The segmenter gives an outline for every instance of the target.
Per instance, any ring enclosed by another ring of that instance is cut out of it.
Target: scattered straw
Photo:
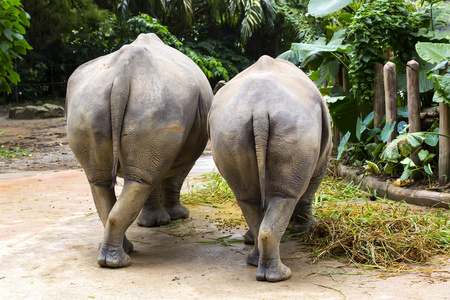
[[[388,268],[405,269],[409,263],[423,263],[439,255],[450,255],[450,214],[448,210],[416,207],[398,202],[387,201],[378,198],[377,201],[369,201],[375,196],[359,189],[356,185],[328,175],[322,183],[316,195],[314,206],[314,214],[319,222],[313,225],[307,233],[299,234],[286,234],[285,238],[291,239],[296,238],[310,250],[315,261],[331,256],[349,263],[353,263],[363,267],[384,269]],[[217,172],[204,175],[208,182],[199,187],[195,187],[182,196],[182,202],[193,205],[208,205],[214,207],[235,202],[232,192],[222,177]]]
[[[353,185],[344,183],[340,180],[327,177],[318,193],[315,202],[315,216],[319,222],[313,225],[307,233],[299,235],[299,241],[306,243],[313,254],[314,261],[331,256],[348,262],[367,267],[374,268],[404,267],[405,263],[423,263],[438,255],[450,255],[450,212],[446,210],[415,208],[404,203],[379,200],[375,202],[370,201],[369,194],[362,191]]]

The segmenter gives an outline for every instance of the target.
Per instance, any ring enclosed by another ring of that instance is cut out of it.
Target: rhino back
[[[109,116],[112,86],[126,80],[129,91],[123,91],[124,97],[129,93],[125,122],[132,122],[136,124],[145,121],[152,121],[156,127],[166,122],[179,122],[188,125],[194,121],[192,119],[195,115],[196,105],[192,105],[192,101],[202,93],[205,103],[201,103],[203,110],[208,111],[212,96],[207,79],[195,63],[178,51],[165,45],[153,33],[139,36],[132,44],[123,46],[120,50],[93,60],[82,65],[73,73],[68,82],[67,101],[68,117],[87,118],[106,124],[110,123]],[[159,113],[164,110],[164,114]]]
[[[268,189],[283,191],[287,194],[294,194],[298,192],[290,190],[295,185],[285,183],[296,178],[310,178],[315,171],[315,167],[324,149],[322,138],[325,127],[323,117],[327,112],[321,95],[311,80],[300,70],[291,64],[264,56],[255,64],[237,76],[224,86],[216,95],[213,102],[210,115],[210,127],[213,154],[216,153],[218,167],[224,169],[224,173],[230,173],[230,186],[245,173],[249,185],[246,189],[252,190],[251,186],[259,185],[255,149],[255,124],[267,124],[267,155],[266,164]],[[257,119],[268,119],[262,122],[256,122]],[[243,186],[241,182],[236,182],[236,186]]]
[[[308,138],[308,132],[321,129],[321,121],[324,101],[316,86],[302,71],[293,65],[281,60],[275,60],[269,57],[263,57],[253,65],[227,83],[216,95],[211,110],[211,122],[225,131],[235,130],[239,132],[244,124],[245,131],[249,136],[253,134],[251,122],[255,115],[267,114],[271,122],[271,130],[280,134],[284,133],[287,137],[291,135]],[[235,132],[235,135],[239,136],[246,133]],[[292,131],[294,127],[302,132]]]
[[[67,122],[69,143],[80,144],[80,136],[86,133],[90,135],[85,138],[95,140],[99,143],[114,144],[114,140],[121,144],[121,155],[126,154],[128,160],[133,160],[134,152],[139,153],[140,148],[149,148],[148,153],[160,153],[160,148],[169,142],[172,146],[163,154],[167,156],[176,156],[191,135],[202,136],[206,143],[206,117],[212,98],[212,91],[206,78],[197,65],[179,51],[165,45],[153,34],[139,35],[136,41],[110,54],[95,59],[80,66],[69,79],[67,93]],[[114,151],[119,151],[119,146],[113,146]],[[136,161],[141,158],[136,154]],[[193,155],[188,155],[191,160]]]

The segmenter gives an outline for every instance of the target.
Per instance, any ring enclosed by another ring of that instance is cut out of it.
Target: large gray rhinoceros
[[[254,238],[254,248],[247,257],[247,263],[258,267],[256,280],[279,281],[290,278],[291,270],[280,261],[279,244],[292,215],[295,228],[306,229],[314,219],[312,215],[312,202],[315,193],[325,174],[331,150],[331,135],[328,109],[320,93],[312,81],[297,67],[286,61],[273,59],[264,55],[253,65],[239,74],[217,92],[214,98],[209,117],[209,129],[214,160],[220,172],[233,191]]]
[[[130,265],[130,257],[126,254],[133,250],[133,245],[126,239],[125,232],[143,208],[138,220],[139,225],[154,226],[168,223],[171,219],[184,218],[189,215],[188,209],[179,203],[180,190],[185,178],[207,144],[207,118],[213,95],[208,81],[198,66],[182,53],[166,45],[154,34],[141,34],[133,43],[123,46],[120,50],[85,63],[72,74],[68,82],[66,103],[67,117],[67,134],[70,147],[83,168],[89,182],[97,210],[105,230],[97,261],[100,265],[110,267],[122,267]],[[113,187],[118,173],[124,177],[123,189],[117,201]]]

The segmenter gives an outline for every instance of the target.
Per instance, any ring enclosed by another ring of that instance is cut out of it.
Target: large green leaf
[[[434,86],[434,82],[436,80],[432,77],[429,78],[429,70],[421,69],[419,71],[419,91],[420,93],[424,93],[428,91],[433,90]],[[407,90],[407,78],[406,74],[398,74],[397,77],[397,81],[398,89],[403,91],[406,92]]]
[[[346,30],[344,29],[340,29],[336,32],[335,32],[330,40],[327,45],[330,46],[337,46],[341,49],[345,49],[351,46],[349,45],[343,45],[343,42],[346,36]]]
[[[353,142],[358,142],[356,135],[356,125],[358,117],[363,116],[367,116],[372,110],[370,106],[365,102],[361,101],[357,101],[350,93],[345,93],[340,85],[335,85],[331,91],[330,99],[334,99],[331,101],[327,101],[330,112],[332,118],[334,123],[341,133],[351,132],[350,140]]]
[[[434,75],[435,78],[438,79],[439,87],[439,89],[442,89],[448,96],[450,93],[450,77],[439,75]]]
[[[340,159],[346,147],[351,134],[350,132],[347,132],[343,138],[342,138],[338,147],[338,152],[337,159]]]
[[[435,134],[432,134],[427,132],[426,134],[425,132],[425,143],[430,146],[434,147],[438,144],[439,140],[439,135]],[[438,127],[433,130],[434,133],[439,133],[439,127]]]
[[[434,84],[435,89],[435,93],[433,97],[433,101],[436,102],[443,102],[450,106],[450,78],[448,74],[444,75],[444,76],[433,74],[432,76],[436,79],[437,79]]]
[[[429,43],[427,42],[421,43],[420,42],[416,44],[416,50],[420,57],[424,60],[430,63],[438,63],[442,61],[442,60],[446,60],[450,59],[450,44],[438,43]]]
[[[406,165],[404,163],[404,170],[399,180],[401,181],[405,181],[406,179],[412,175],[413,171],[412,166]]]
[[[310,0],[308,7],[308,10],[309,14],[315,17],[323,17],[327,15],[335,12],[338,11],[348,5],[353,1],[351,0]]]
[[[432,168],[430,164],[426,164],[425,166],[424,164],[424,169],[427,174],[432,176],[433,174]]]
[[[301,63],[301,67],[304,68],[311,70],[318,70],[322,64],[323,63],[324,57],[323,52],[319,51],[311,51],[306,54],[303,59]]]
[[[333,44],[324,45],[316,44],[297,43],[293,43],[291,49],[291,50],[296,51],[318,51],[329,52],[333,52],[341,48],[341,45]],[[346,45],[345,48],[347,47]]]
[[[395,128],[396,122],[395,120],[391,125],[389,122],[386,122],[386,123],[381,133],[381,139],[383,143],[387,142],[387,141],[393,132]]]
[[[295,51],[289,50],[285,52],[284,52],[277,57],[277,59],[283,59],[289,61],[294,64],[297,65],[303,60],[305,56],[308,52],[304,51]]]
[[[363,130],[361,130],[362,126],[362,121],[361,117],[359,117],[357,118],[356,129],[356,137],[358,140],[359,142],[361,139],[361,134]]]
[[[399,153],[398,146],[398,142],[392,142],[388,144],[387,144],[382,154],[382,159],[387,161],[394,162],[398,162],[398,158],[400,158],[401,157]]]
[[[334,33],[327,45],[326,40],[323,36],[310,44],[302,43],[292,43],[290,51],[298,53],[298,58],[300,59],[302,68],[306,68],[310,70],[317,70],[322,64],[324,60],[328,57],[332,57],[334,58],[332,52],[339,52],[341,53],[346,51],[349,45],[342,44],[345,38],[345,30],[339,30]],[[296,57],[289,53],[283,54],[281,58],[292,58],[294,62]]]
[[[326,38],[322,37],[310,44],[302,43],[293,43],[291,47],[291,51],[314,51],[329,52],[333,52],[339,50],[344,50],[351,46],[347,44],[343,44],[345,37],[346,30],[341,29],[336,32],[332,36],[328,43],[326,43]]]
[[[320,77],[315,83],[317,87],[321,86],[325,79],[331,80],[335,79],[339,71],[339,61],[335,60],[329,60],[324,63],[320,69]]]

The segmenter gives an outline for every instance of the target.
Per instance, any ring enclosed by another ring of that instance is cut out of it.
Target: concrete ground
[[[291,268],[293,275],[291,279],[277,283],[259,282],[255,280],[256,268],[246,264],[245,257],[251,247],[242,243],[225,243],[231,239],[241,240],[246,228],[238,208],[230,202],[219,208],[200,206],[190,206],[191,218],[158,228],[143,228],[133,224],[126,235],[134,243],[135,251],[131,253],[132,266],[120,269],[101,268],[96,261],[98,246],[102,239],[103,229],[96,212],[87,181],[82,170],[25,172],[1,172],[0,182],[0,299],[359,299],[450,299],[450,261],[442,260],[443,266],[423,266],[416,271],[400,272],[395,274],[374,270],[363,270],[331,260],[313,264],[309,256],[295,240],[281,244],[282,261]],[[198,175],[210,172],[214,167],[209,156],[201,158],[188,179],[188,185],[200,184],[202,180]],[[242,225],[227,227],[227,220]]]

